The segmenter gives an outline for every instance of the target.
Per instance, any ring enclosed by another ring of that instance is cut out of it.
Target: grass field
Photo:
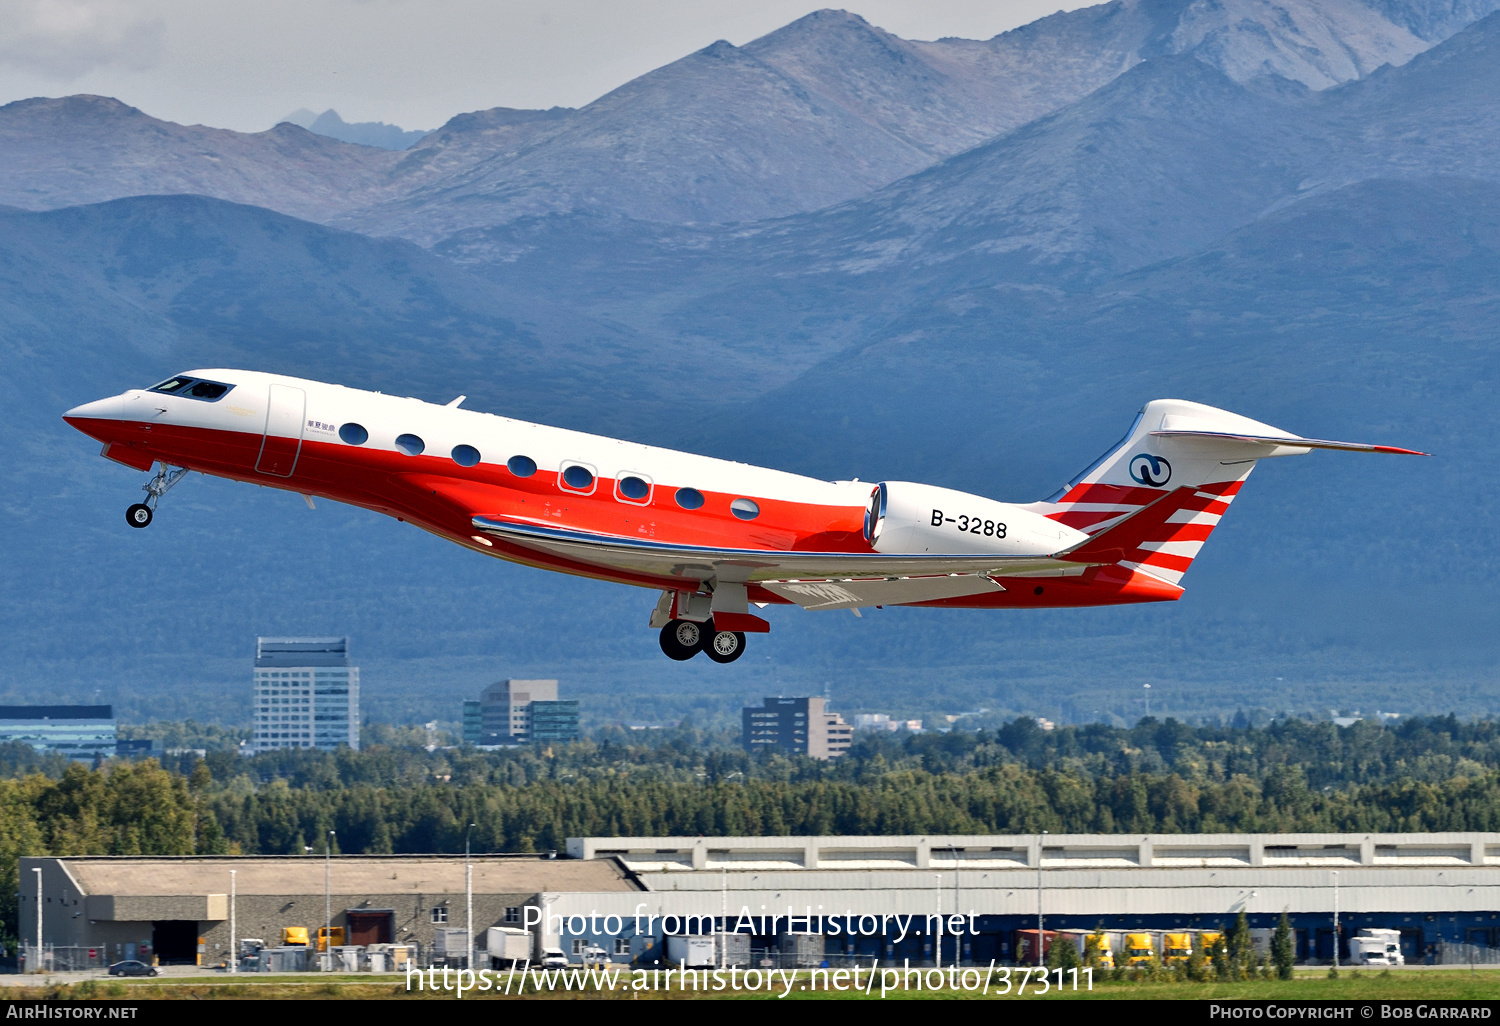
[[[1014,987],[1005,995],[999,982],[994,980],[987,995],[978,990],[889,990],[885,999],[1050,1001],[1063,1000],[1205,1000],[1210,999],[1289,1000],[1500,1000],[1500,970],[1434,970],[1412,969],[1387,972],[1347,971],[1330,980],[1324,970],[1303,971],[1290,981],[1260,980],[1233,983],[1097,982],[1092,991],[1065,989],[1039,993],[1033,984],[1021,996]],[[327,999],[332,1000],[456,1000],[454,991],[408,990],[402,977],[339,976],[298,978],[281,975],[259,979],[112,980],[103,979],[48,986],[28,986],[18,977],[16,986],[0,986],[0,1000],[74,999],[83,1000]],[[820,976],[814,990],[807,970],[793,974],[790,991],[780,973],[774,989],[705,992],[677,988],[636,990],[630,973],[623,973],[613,990],[589,986],[509,995],[470,991],[462,1000],[490,1000],[647,998],[675,1000],[712,998],[830,1000],[880,1000],[879,981],[869,991],[825,991],[827,978]]]

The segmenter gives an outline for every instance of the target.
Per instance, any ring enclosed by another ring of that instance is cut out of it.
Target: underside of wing
[[[721,549],[663,543],[657,540],[603,535],[481,516],[472,518],[474,530],[519,546],[616,571],[681,578],[690,582],[729,582],[759,585],[781,597],[810,609],[854,608],[860,606],[917,602],[985,593],[1001,588],[990,578],[1076,571],[1078,564],[1055,559],[1050,555],[916,555]]]

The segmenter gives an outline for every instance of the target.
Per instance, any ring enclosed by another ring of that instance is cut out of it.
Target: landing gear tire
[[[743,632],[710,630],[703,632],[702,649],[710,659],[718,663],[730,663],[738,659],[745,651],[745,636]]]
[[[695,656],[702,646],[706,632],[703,625],[688,620],[672,620],[660,632],[659,640],[661,649],[669,658],[679,661],[685,661]]]
[[[153,512],[149,506],[143,503],[129,505],[125,515],[127,523],[133,528],[145,528],[151,524],[153,517]]]

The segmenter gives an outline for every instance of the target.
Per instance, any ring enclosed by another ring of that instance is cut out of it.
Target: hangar
[[[1334,958],[1334,909],[1339,910],[1342,961],[1349,936],[1364,927],[1397,928],[1408,962],[1500,962],[1500,833],[1290,834],[1022,835],[744,837],[598,837],[569,839],[565,858],[481,854],[473,857],[473,927],[479,949],[489,926],[535,926],[535,947],[559,947],[576,960],[594,946],[623,962],[660,952],[667,934],[718,931],[749,933],[747,951],[785,952],[791,936],[802,956],[952,963],[1013,960],[1015,930],[1036,928],[1038,913],[1050,929],[1196,930],[1228,926],[1243,909],[1254,928],[1271,928],[1285,911],[1297,932],[1299,961],[1324,963]],[[40,885],[44,944],[92,946],[114,959],[133,952],[168,960],[218,962],[230,945],[228,916],[234,907],[238,936],[275,937],[283,926],[321,927],[327,906],[352,943],[418,943],[429,953],[438,930],[465,926],[464,856],[376,856],[333,857],[51,857],[20,860],[22,942],[35,940],[36,886]],[[935,915],[964,917],[963,929],[933,925]]]

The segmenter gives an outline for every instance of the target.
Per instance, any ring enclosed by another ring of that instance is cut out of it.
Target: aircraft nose
[[[118,395],[76,406],[63,414],[64,419],[70,422],[76,420],[105,420],[125,418],[126,396]]]

